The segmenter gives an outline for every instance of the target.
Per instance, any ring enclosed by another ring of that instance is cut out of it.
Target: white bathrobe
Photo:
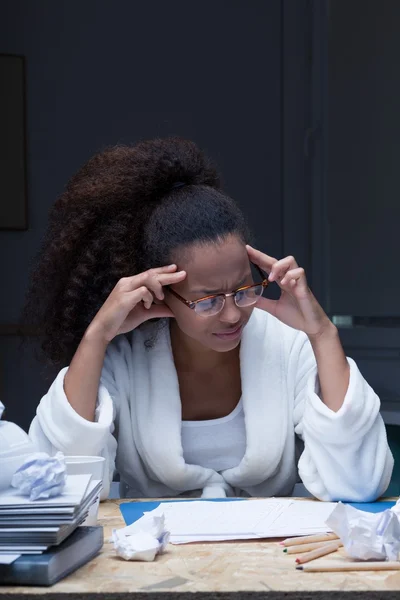
[[[174,364],[168,327],[161,328],[153,348],[145,348],[146,331],[136,330],[130,338],[119,336],[108,347],[101,376],[95,422],[88,422],[74,411],[64,394],[63,381],[67,368],[62,370],[40,403],[30,429],[30,436],[43,450],[53,453],[58,450],[68,455],[103,455],[106,459],[105,486],[103,496],[107,494],[115,466],[121,476],[123,496],[132,497],[164,497],[190,493],[210,497],[220,497],[225,495],[276,496],[290,495],[298,476],[313,495],[322,500],[370,501],[381,495],[389,484],[394,461],[387,443],[384,424],[379,413],[380,400],[360,373],[355,363],[350,358],[350,383],[343,405],[337,413],[326,407],[318,395],[319,387],[315,357],[306,335],[292,329],[265,312],[255,309],[243,333],[240,354],[242,393],[247,444],[244,457],[236,467],[219,472],[184,462],[181,438],[181,405],[178,379]],[[304,441],[304,449],[297,464],[295,449],[296,434]]]

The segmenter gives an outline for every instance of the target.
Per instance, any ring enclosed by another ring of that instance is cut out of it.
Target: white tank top
[[[182,438],[183,456],[186,463],[213,469],[218,472],[238,465],[244,456],[246,448],[246,435],[242,398],[234,409],[229,415],[221,418],[203,421],[182,421]]]

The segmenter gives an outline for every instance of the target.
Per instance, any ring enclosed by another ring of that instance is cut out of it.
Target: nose
[[[220,321],[229,324],[234,325],[240,321],[241,316],[241,312],[236,304],[233,296],[226,298],[224,307],[220,314]]]

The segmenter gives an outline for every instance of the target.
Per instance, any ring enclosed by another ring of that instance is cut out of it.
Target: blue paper
[[[150,502],[129,502],[120,504],[120,510],[127,526],[141,518],[145,513],[154,510],[161,504],[171,500],[164,500],[166,501]],[[199,501],[230,502],[233,501],[240,501],[247,500],[244,498],[229,498],[207,499],[196,498],[192,500],[177,500],[177,502],[190,502],[194,500]]]
[[[360,503],[349,503],[350,505],[359,510],[372,513],[379,513],[384,511],[393,507],[397,503],[390,501],[381,501],[383,502]]]

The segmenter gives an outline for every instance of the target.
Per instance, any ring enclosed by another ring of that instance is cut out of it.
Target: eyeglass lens
[[[224,296],[215,296],[196,303],[195,308],[196,313],[202,316],[212,316],[220,312],[224,307],[226,299]],[[235,295],[235,302],[238,307],[243,307],[250,306],[256,302],[263,292],[263,287],[261,284],[252,287],[246,290],[240,290]]]

